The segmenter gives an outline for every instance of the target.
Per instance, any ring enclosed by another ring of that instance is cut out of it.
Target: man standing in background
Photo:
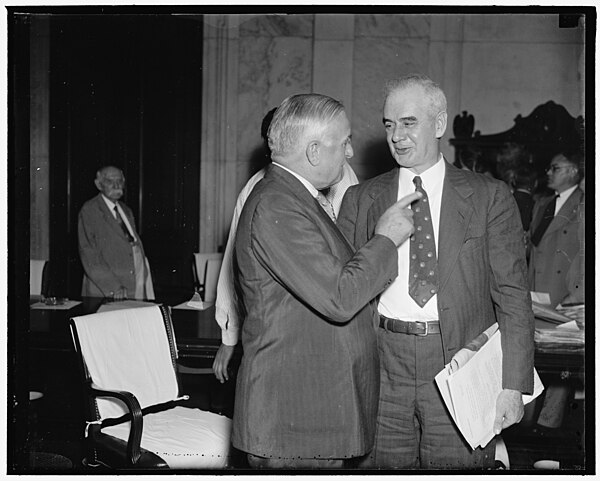
[[[547,171],[548,179],[548,188],[554,190],[554,195],[542,198],[535,204],[530,229],[531,250],[529,266],[529,278],[531,291],[549,294],[551,307],[555,307],[569,295],[569,302],[583,302],[583,259],[580,254],[584,240],[583,223],[585,212],[585,194],[578,186],[583,176],[583,157],[581,153],[560,153],[553,158]]]
[[[135,220],[131,209],[121,202],[125,186],[125,179],[121,170],[113,166],[105,166],[97,171],[95,184],[100,193],[85,203],[79,212],[78,227],[79,251],[84,271],[82,290],[82,296],[111,298],[115,300],[132,299],[154,299],[153,285],[148,262],[146,258],[141,240],[135,229]]]

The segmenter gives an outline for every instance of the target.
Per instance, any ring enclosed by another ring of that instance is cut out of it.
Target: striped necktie
[[[121,227],[129,242],[132,243],[134,242],[134,239],[126,225],[122,217],[119,212],[117,205],[115,203],[114,210],[116,214],[116,219],[119,224]]]

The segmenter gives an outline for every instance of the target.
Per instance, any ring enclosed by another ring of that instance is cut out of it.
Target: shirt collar
[[[277,166],[288,172],[298,179],[309,191],[314,198],[316,198],[318,194],[318,190],[307,180],[306,179],[295,172],[284,166],[279,163],[273,161],[272,163]]]
[[[108,198],[103,194],[101,194],[102,197],[106,204],[109,209],[109,210],[113,211],[115,206],[118,204],[114,202]]]
[[[445,173],[445,161],[441,152],[438,161],[418,176],[421,177],[423,189],[427,192],[435,192],[440,191],[443,181]],[[413,180],[417,175],[408,169],[404,168],[400,168],[399,177],[400,175],[400,182],[405,183],[409,185],[413,185]]]
[[[574,185],[568,189],[567,189],[561,193],[559,193],[555,191],[555,195],[562,199],[567,199],[575,190],[578,186],[576,183],[575,185]]]

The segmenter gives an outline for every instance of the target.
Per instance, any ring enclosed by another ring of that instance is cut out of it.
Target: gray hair
[[[305,135],[320,130],[327,124],[345,111],[342,103],[330,97],[319,94],[313,93],[309,94],[298,94],[287,97],[276,110],[268,130],[268,142],[273,160],[289,154],[297,145]]]
[[[387,81],[385,87],[385,99],[387,100],[388,96],[394,92],[400,90],[414,86],[419,86],[423,88],[430,102],[429,114],[433,119],[438,113],[447,111],[447,102],[445,94],[439,85],[425,75],[421,74],[410,74],[405,76]]]

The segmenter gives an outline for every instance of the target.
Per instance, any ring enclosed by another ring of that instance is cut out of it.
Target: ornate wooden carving
[[[481,170],[489,170],[493,175],[498,176],[499,153],[508,146],[512,146],[523,151],[523,161],[530,163],[541,179],[545,178],[544,173],[551,160],[556,154],[566,150],[583,149],[584,135],[584,120],[582,116],[576,118],[572,117],[564,107],[552,101],[548,101],[534,109],[529,116],[523,117],[519,114],[515,119],[515,125],[510,129],[500,133],[487,135],[481,135],[480,131],[474,129],[474,118],[465,111],[455,117],[453,124],[453,132],[455,137],[449,141],[456,148],[455,165],[462,167],[461,158],[468,158],[471,154],[480,159]]]

